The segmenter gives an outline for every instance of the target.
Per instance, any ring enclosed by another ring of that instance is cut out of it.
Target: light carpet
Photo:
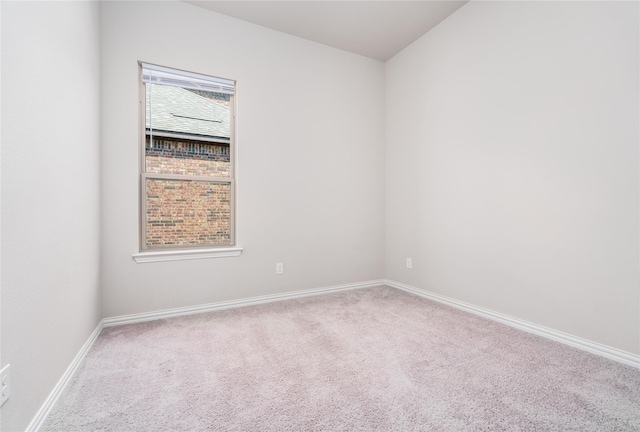
[[[43,426],[42,431],[494,431],[640,431],[640,370],[508,327],[392,288],[378,287],[147,322],[104,329]]]

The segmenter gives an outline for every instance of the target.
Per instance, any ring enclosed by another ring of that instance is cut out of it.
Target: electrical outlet
[[[407,258],[406,261],[406,268],[411,269],[412,269],[412,260],[411,258]]]
[[[277,275],[281,275],[284,274],[284,264],[282,263],[276,263],[276,273]]]
[[[10,396],[10,364],[7,364],[0,372],[0,382],[1,386],[0,395],[0,406],[3,405]]]

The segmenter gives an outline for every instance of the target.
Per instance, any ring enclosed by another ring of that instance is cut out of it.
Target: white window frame
[[[152,173],[146,172],[146,84],[143,80],[143,66],[154,66],[147,63],[138,62],[139,104],[139,175],[139,252],[132,255],[134,260],[139,263],[180,260],[239,256],[243,250],[236,245],[236,163],[235,126],[236,122],[235,99],[235,94],[230,94],[230,125],[229,156],[230,160],[229,177],[219,177]],[[199,245],[184,245],[153,247],[148,247],[146,243],[146,179],[195,181],[202,182],[230,184],[230,239],[229,243]],[[183,74],[188,77],[202,75],[171,68],[155,66],[159,69],[166,69],[179,74]]]

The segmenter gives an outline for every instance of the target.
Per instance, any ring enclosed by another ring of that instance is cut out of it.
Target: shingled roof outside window
[[[179,87],[154,84],[148,83],[146,93],[146,104],[154,108],[146,111],[146,127],[147,135],[161,135],[165,133],[177,134],[184,137],[190,137],[197,139],[206,137],[224,141],[228,141],[230,137],[230,108],[222,103],[199,95],[187,89]]]

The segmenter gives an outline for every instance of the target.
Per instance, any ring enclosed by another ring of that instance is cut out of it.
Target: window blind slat
[[[234,94],[235,82],[231,80],[192,73],[189,72],[177,71],[159,66],[142,63],[142,78],[144,82],[156,84],[175,86],[196,90],[200,90],[226,94]]]

